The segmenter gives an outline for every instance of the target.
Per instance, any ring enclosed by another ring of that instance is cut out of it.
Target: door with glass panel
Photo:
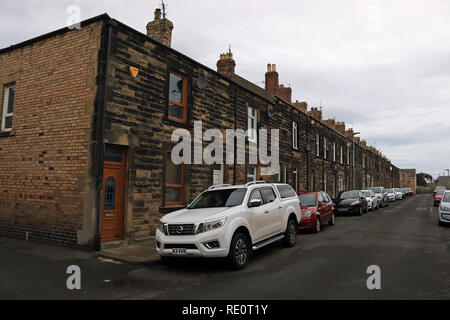
[[[101,226],[101,242],[107,242],[119,240],[124,240],[124,201],[125,179],[126,151],[125,149],[119,147],[107,145],[105,149],[103,180],[103,188]]]

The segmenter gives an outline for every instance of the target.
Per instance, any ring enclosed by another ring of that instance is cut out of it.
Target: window
[[[351,164],[350,163],[350,149],[351,148],[347,147],[347,165]]]
[[[188,208],[189,209],[209,208],[224,207],[233,207],[242,204],[245,195],[247,190],[244,188],[239,188],[237,189],[228,189],[207,191],[203,193],[197,198],[196,198]]]
[[[106,180],[105,185],[105,191],[104,210],[115,210],[115,188],[116,186],[115,179],[111,177],[110,177]]]
[[[336,159],[336,145],[337,144],[333,143],[333,160],[335,163]]]
[[[324,176],[324,191],[327,192],[327,175],[325,171]]]
[[[188,93],[188,77],[180,73],[175,71],[171,71],[169,77],[169,83],[168,106],[168,118],[175,121],[185,123],[187,122],[187,115]]]
[[[254,108],[249,107],[248,110],[248,140],[256,143],[257,141],[257,129],[256,131],[257,124],[257,120],[256,109]]]
[[[277,185],[277,188],[279,192],[282,199],[293,197],[297,196],[296,195],[295,191],[293,190],[291,186],[287,185]]]
[[[343,164],[343,148],[341,145],[340,150],[340,163]]]
[[[270,203],[276,200],[276,196],[272,188],[265,188],[263,189],[262,190],[262,194],[264,199],[264,203]]]
[[[185,164],[175,165],[171,160],[170,152],[166,155],[165,190],[165,199],[166,205],[184,205],[185,199]]]
[[[263,203],[263,199],[261,193],[261,189],[257,189],[253,191],[250,196],[248,202],[249,203],[253,200],[260,200],[262,204]]]
[[[292,147],[295,149],[299,148],[298,147],[298,137],[297,122],[292,122]]]
[[[365,168],[366,166],[366,159],[364,155],[362,158],[362,167]]]
[[[257,181],[256,180],[256,168],[254,167],[248,167],[247,170],[247,182]]]
[[[338,193],[342,192],[343,190],[343,176],[339,176],[338,179]]]
[[[317,132],[316,134],[316,156],[319,156],[320,154],[320,136]]]
[[[327,140],[324,136],[324,141],[323,139],[324,144],[323,148],[324,150],[324,159],[327,159]]]
[[[8,85],[6,86],[5,87],[4,94],[3,111],[2,120],[1,131],[6,132],[12,131],[13,111],[14,102],[15,90],[15,85]]]
[[[284,168],[284,175],[283,173],[284,177],[284,181],[282,182],[287,183],[287,166],[285,163]]]

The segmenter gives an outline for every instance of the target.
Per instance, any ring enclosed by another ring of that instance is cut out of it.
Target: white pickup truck
[[[174,257],[227,257],[230,264],[234,269],[242,269],[247,265],[252,251],[276,241],[282,239],[285,246],[292,247],[296,245],[297,230],[302,217],[299,201],[294,190],[288,184],[270,184],[259,180],[242,185],[225,185],[213,186],[198,196],[187,208],[170,213],[163,217],[156,232],[156,250],[165,262]]]

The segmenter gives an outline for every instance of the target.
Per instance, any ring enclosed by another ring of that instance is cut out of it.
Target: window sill
[[[0,138],[3,137],[11,137],[16,136],[11,132],[0,132]]]
[[[164,123],[166,124],[175,126],[187,129],[191,129],[193,127],[191,123],[187,122],[176,121],[165,117],[163,120]]]

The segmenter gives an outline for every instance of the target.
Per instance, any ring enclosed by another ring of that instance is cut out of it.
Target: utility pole
[[[353,132],[352,136],[353,152],[353,184],[353,188],[351,189],[355,190],[356,186],[356,176],[355,159],[355,136],[361,133],[359,132]]]

